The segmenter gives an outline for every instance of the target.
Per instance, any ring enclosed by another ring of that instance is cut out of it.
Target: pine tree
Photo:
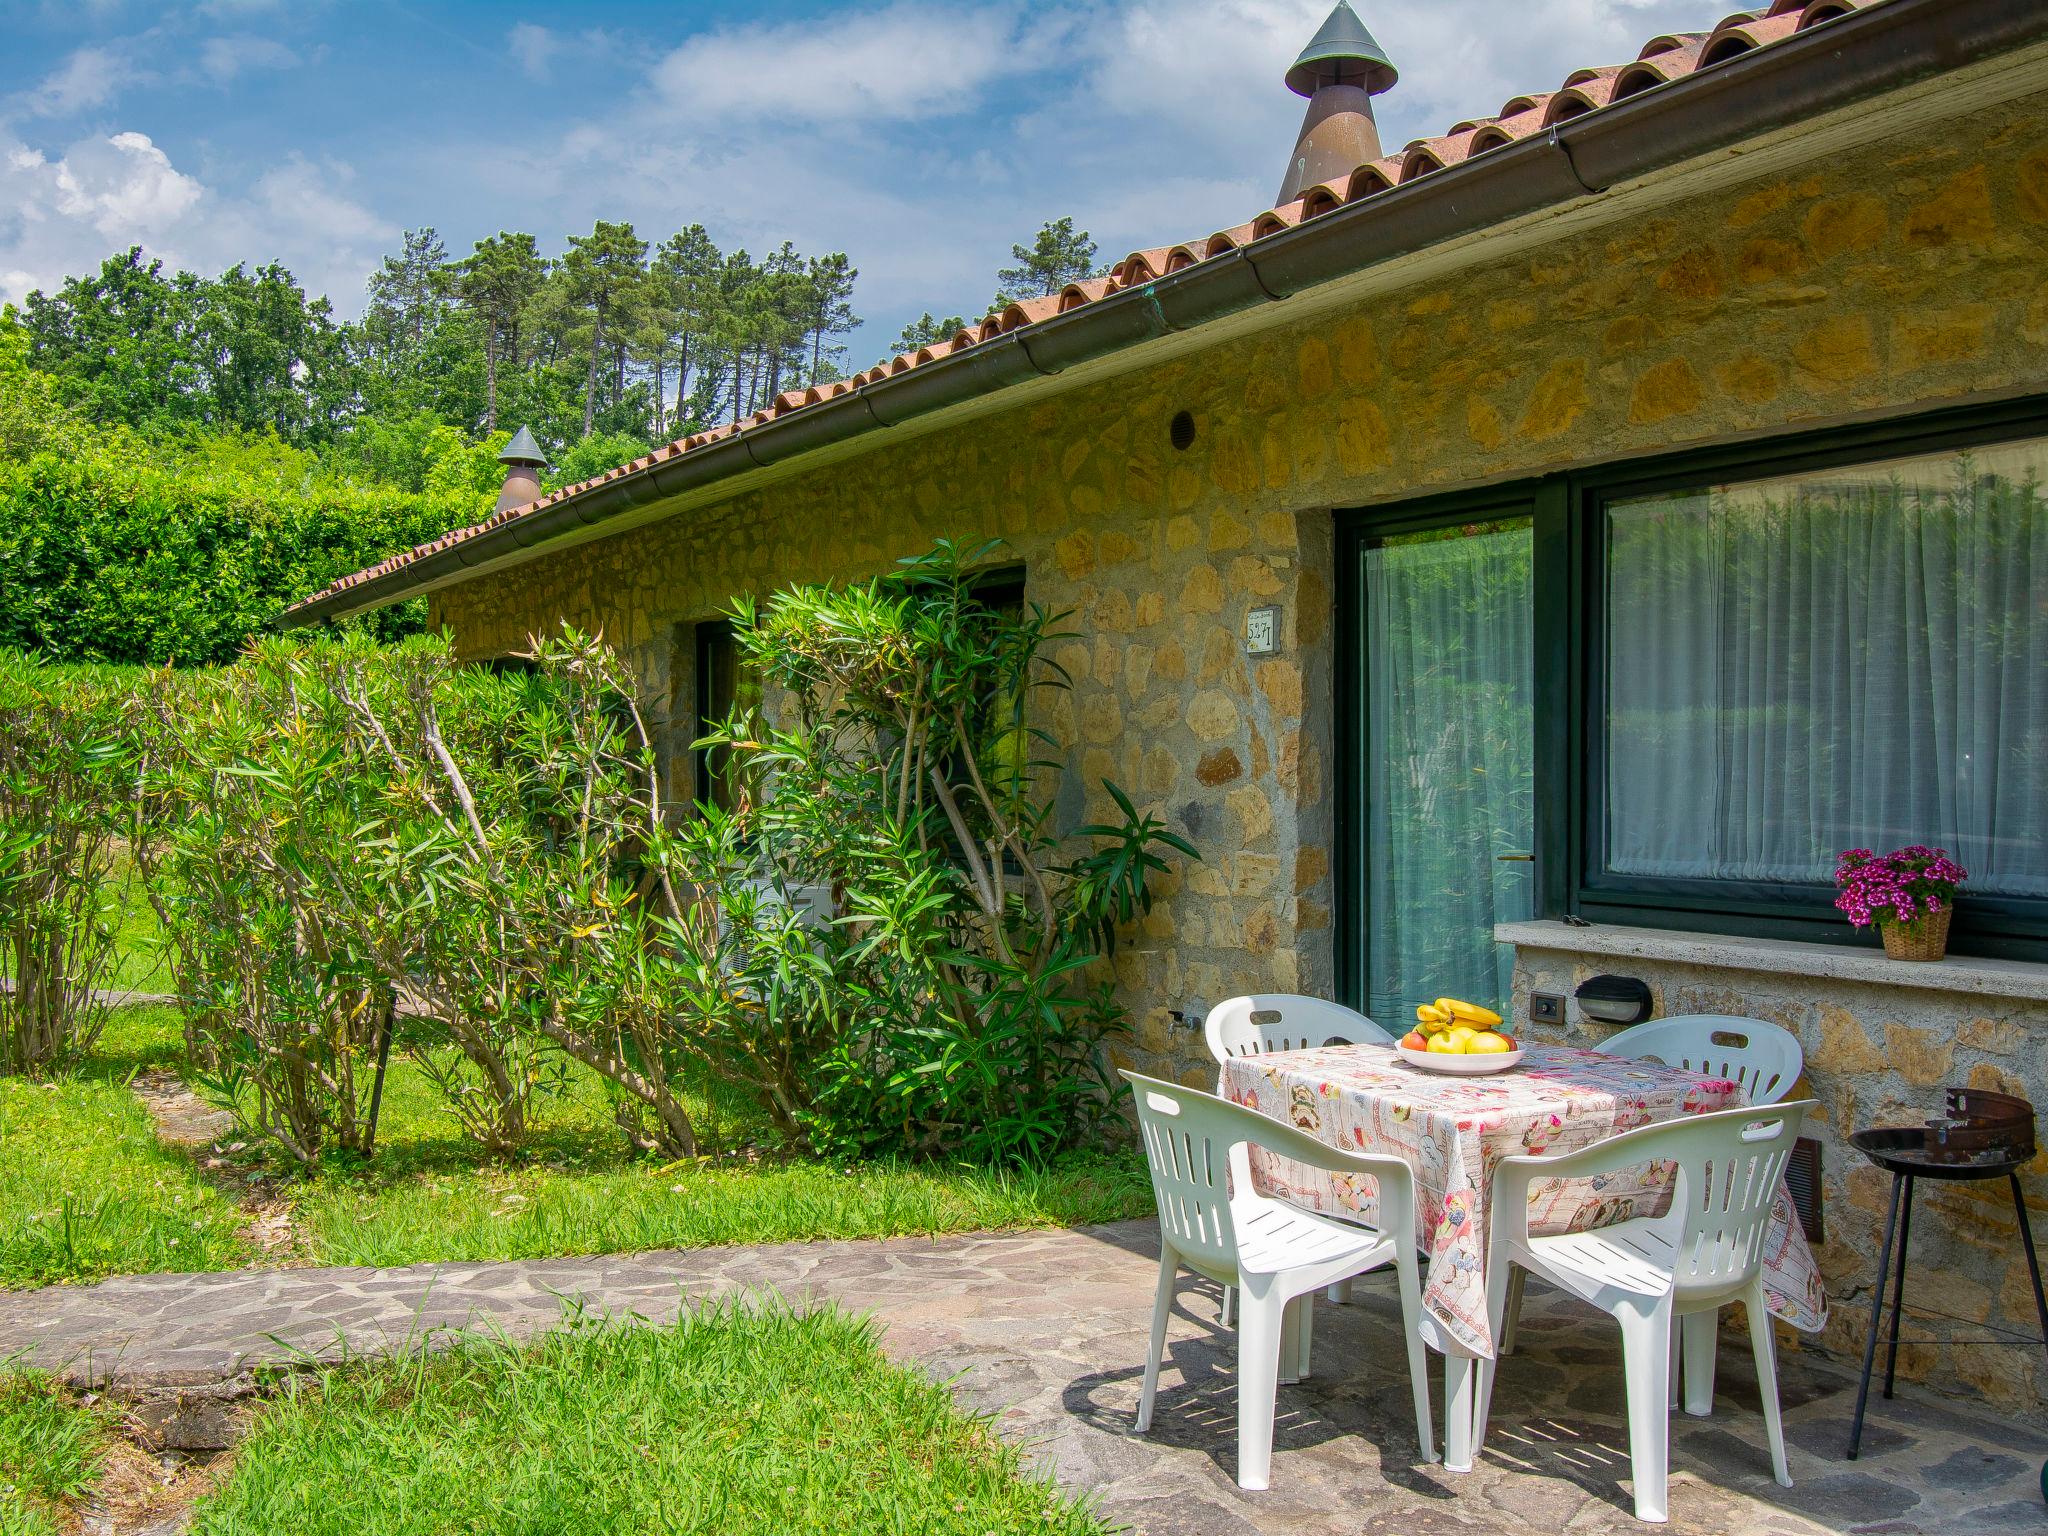
[[[805,322],[812,342],[808,383],[819,383],[829,362],[844,350],[836,346],[828,346],[828,337],[845,334],[857,328],[860,322],[850,302],[858,272],[843,252],[809,260],[807,275],[808,290],[805,296]]]
[[[1012,253],[1017,265],[998,270],[998,289],[991,308],[997,312],[1022,299],[1054,293],[1073,282],[1095,275],[1096,244],[1087,231],[1076,231],[1071,217],[1061,217],[1042,226],[1031,248],[1013,244]]]
[[[893,344],[892,356],[915,352],[921,348],[934,345],[950,339],[966,327],[964,319],[957,315],[938,320],[929,311],[905,325]]]
[[[494,432],[497,426],[498,362],[502,353],[515,371],[519,366],[518,341],[522,316],[545,279],[546,268],[537,251],[535,238],[528,233],[501,233],[475,243],[474,254],[458,265],[457,291],[462,302],[475,314],[485,331],[486,401],[485,429]]]
[[[654,366],[657,426],[673,436],[687,418],[692,366],[702,365],[701,344],[720,301],[719,276],[723,258],[701,224],[693,224],[668,238],[655,252],[650,268],[644,334]],[[672,351],[677,367],[673,414],[667,412],[664,391],[666,361]]]
[[[630,222],[610,223],[596,221],[591,236],[569,237],[570,250],[562,264],[574,297],[587,316],[590,326],[582,436],[589,436],[593,428],[599,393],[599,370],[607,344],[613,340],[608,328],[622,313],[629,310],[644,274],[647,243],[637,237]],[[618,365],[622,383],[623,361]]]
[[[432,226],[404,232],[401,254],[383,258],[379,270],[368,279],[369,304],[364,325],[375,343],[388,352],[415,351],[451,296],[454,281],[445,246]]]

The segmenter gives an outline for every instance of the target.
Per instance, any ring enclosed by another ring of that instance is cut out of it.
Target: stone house
[[[1208,1079],[1197,1024],[1206,1005],[1247,990],[1340,996],[1391,1023],[1439,991],[1498,997],[1536,1037],[1600,1038],[1571,995],[1596,971],[1646,980],[1659,1011],[1760,1014],[1798,1032],[1823,1114],[1820,1259],[1837,1307],[1823,1345],[1859,1352],[1887,1185],[1841,1138],[1854,1127],[1922,1120],[1951,1082],[2008,1088],[2048,1104],[2048,68],[2048,9],[2027,0],[1781,0],[1698,35],[1668,36],[1393,153],[1382,153],[1371,106],[1396,73],[1343,5],[1287,80],[1311,101],[1279,205],[1237,228],[1127,256],[1105,275],[1012,307],[954,338],[545,497],[527,479],[489,520],[345,579],[296,608],[295,621],[328,619],[422,593],[467,656],[500,657],[565,618],[627,647],[650,699],[667,702],[679,761],[719,654],[715,616],[734,593],[876,572],[939,537],[1005,540],[1031,600],[1075,614],[1061,660],[1076,681],[1048,724],[1088,780],[1125,783],[1204,850],[1116,959],[1141,1067]],[[2048,1379],[2004,1187],[1960,1184],[1922,1193],[1912,1230],[1915,1274],[1940,1274],[1940,1300],[1909,1321],[1903,1371],[2037,1407]],[[1940,843],[1973,871],[1945,962],[1889,962],[1830,907],[1837,850]],[[2048,1210],[2048,1159],[2036,1159],[2026,1189]]]

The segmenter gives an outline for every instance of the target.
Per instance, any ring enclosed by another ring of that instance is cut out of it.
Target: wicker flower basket
[[[1891,959],[1909,961],[1930,961],[1944,959],[1953,911],[1953,906],[1945,906],[1935,914],[1909,922],[1883,921],[1879,924],[1886,953]]]

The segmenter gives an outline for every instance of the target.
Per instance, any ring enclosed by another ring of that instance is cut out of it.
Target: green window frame
[[[1606,684],[1611,639],[1607,606],[1607,509],[1615,503],[1666,493],[2048,436],[2048,395],[1989,405],[1931,412],[1866,424],[1631,460],[1473,492],[1338,512],[1337,711],[1339,758],[1362,767],[1343,773],[1337,811],[1340,983],[1348,997],[1362,976],[1357,950],[1366,908],[1358,839],[1364,804],[1360,601],[1363,548],[1375,536],[1455,518],[1463,511],[1521,500],[1534,512],[1536,905],[1540,917],[1873,946],[1875,931],[1855,931],[1834,908],[1832,884],[1622,875],[1609,869]],[[1961,954],[2048,962],[2048,899],[1986,894],[1963,887],[1949,947]]]
[[[694,626],[693,742],[701,741],[714,726],[726,720],[739,700],[740,680],[739,649],[729,620],[719,619],[700,622]],[[727,749],[693,746],[693,801],[698,804],[712,804],[728,812],[733,808],[730,786],[723,770]]]

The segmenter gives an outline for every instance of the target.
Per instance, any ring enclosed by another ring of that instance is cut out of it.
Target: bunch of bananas
[[[1413,1050],[1425,1050],[1434,1054],[1501,1054],[1517,1049],[1513,1037],[1500,1032],[1501,1016],[1492,1010],[1454,998],[1442,997],[1416,1008],[1418,1027],[1402,1038],[1401,1045]]]

